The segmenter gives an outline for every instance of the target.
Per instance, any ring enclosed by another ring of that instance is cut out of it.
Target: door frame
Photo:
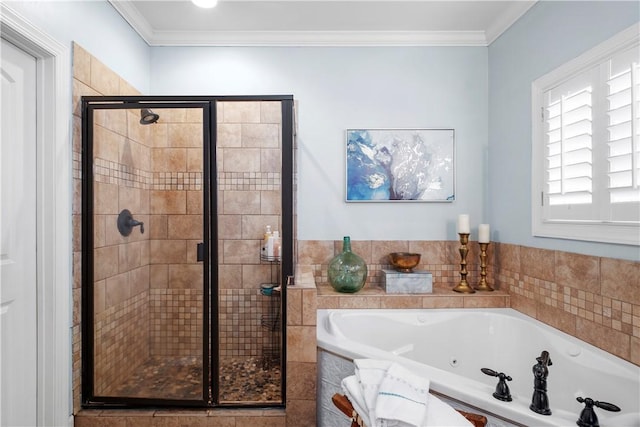
[[[36,237],[37,253],[36,257],[37,295],[37,341],[38,345],[37,364],[38,376],[36,409],[38,426],[55,425],[73,426],[73,418],[71,378],[71,342],[72,236],[72,163],[71,137],[70,50],[27,21],[3,2],[0,6],[0,36],[36,58],[37,79],[36,164],[36,214],[37,230]]]

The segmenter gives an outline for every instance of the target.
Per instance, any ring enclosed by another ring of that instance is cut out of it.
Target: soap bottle
[[[273,257],[277,259],[281,258],[280,257],[281,247],[281,239],[279,233],[279,231],[274,231],[272,236],[273,242]]]
[[[272,236],[271,228],[270,224],[265,227],[265,232],[263,238],[263,242],[261,248],[261,256],[266,257],[268,256],[268,248],[269,240]]]

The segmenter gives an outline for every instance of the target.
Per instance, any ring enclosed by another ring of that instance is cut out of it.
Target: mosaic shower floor
[[[124,383],[110,394],[114,396],[187,400],[199,400],[202,395],[202,372],[201,361],[194,357],[169,358],[163,357],[152,357],[133,375]],[[224,403],[243,402],[279,402],[281,398],[280,369],[278,365],[265,365],[260,357],[232,359],[222,361],[220,371],[220,401]]]

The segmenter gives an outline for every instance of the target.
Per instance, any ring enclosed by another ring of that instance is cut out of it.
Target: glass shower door
[[[83,396],[89,396],[86,403],[97,402],[132,404],[166,403],[204,405],[210,400],[208,342],[208,266],[205,260],[208,226],[203,219],[208,206],[205,179],[209,126],[209,103],[136,104],[129,101],[103,104],[86,100],[86,108],[84,188],[84,282],[85,313],[92,317],[85,335],[87,346],[83,359],[92,361],[92,368],[83,378]]]

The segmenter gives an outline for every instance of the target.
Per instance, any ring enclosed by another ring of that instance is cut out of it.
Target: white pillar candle
[[[469,215],[465,214],[464,214],[460,214],[458,218],[458,233],[463,234],[470,234]]]
[[[489,243],[490,241],[490,228],[489,224],[480,224],[479,227],[479,237],[478,239],[479,243]]]

